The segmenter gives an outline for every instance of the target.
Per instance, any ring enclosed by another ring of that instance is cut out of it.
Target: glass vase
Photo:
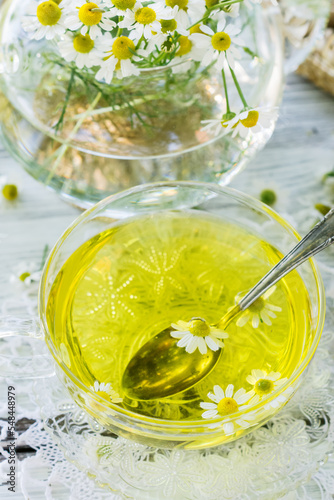
[[[4,0],[0,16],[0,45],[1,133],[4,144],[32,176],[57,192],[64,198],[81,207],[85,208],[111,194],[138,184],[166,180],[194,180],[227,184],[266,143],[272,134],[275,120],[259,133],[249,133],[247,137],[226,135],[223,126],[217,135],[215,129],[204,130],[204,120],[219,120],[227,110],[222,77],[215,67],[203,68],[198,62],[192,61],[188,73],[179,72],[177,66],[141,70],[140,74],[120,80],[113,79],[110,85],[102,84],[60,59],[54,41],[30,40],[22,29],[19,19],[29,0]],[[283,48],[279,10],[271,7],[242,8],[238,22],[243,24],[242,36],[255,57],[244,52],[235,69],[236,75],[250,106],[274,109],[279,105],[282,87]],[[231,75],[227,75],[231,109],[241,109],[240,98],[233,84]],[[236,23],[236,19],[230,18],[229,23]]]

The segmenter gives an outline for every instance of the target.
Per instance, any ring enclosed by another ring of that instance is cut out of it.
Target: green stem
[[[230,108],[228,94],[226,78],[224,69],[222,67],[222,74],[224,86],[226,102],[227,113],[230,113]]]
[[[133,107],[137,106],[143,103],[163,98],[164,94],[159,93],[157,94],[149,95],[144,98],[139,98],[132,101],[128,101],[121,105],[117,105],[96,109],[94,109],[87,114],[87,111],[73,116],[70,120],[74,120],[79,119],[84,115],[87,117],[95,116],[109,112],[114,112],[119,111],[126,108],[130,105]]]
[[[249,107],[248,106],[248,105],[242,91],[235,74],[233,70],[229,64],[229,68],[233,79],[238,92],[241,99],[245,108]]]
[[[122,36],[121,35],[123,31],[123,28],[118,27],[118,29],[116,37]],[[117,24],[119,24],[119,22],[123,20],[123,16],[118,16],[118,22]]]
[[[53,177],[56,170],[60,162],[67,150],[69,146],[71,141],[74,137],[81,126],[83,122],[89,114],[91,110],[95,108],[102,95],[101,93],[98,93],[91,105],[88,108],[85,113],[83,113],[81,117],[76,124],[69,135],[66,140],[59,148],[56,153],[56,159],[50,172],[45,182],[46,185],[48,185]]]
[[[41,263],[40,270],[42,270],[46,261],[47,256],[49,251],[49,246],[47,243],[44,247],[42,259]]]
[[[56,132],[57,132],[60,126],[63,122],[66,111],[69,101],[70,96],[72,89],[75,73],[74,69],[71,69],[71,74],[68,86],[67,91],[62,109],[62,111],[57,123],[54,127]]]

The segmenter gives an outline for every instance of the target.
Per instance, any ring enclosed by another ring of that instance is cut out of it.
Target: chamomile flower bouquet
[[[222,182],[223,177],[242,162],[246,151],[252,144],[254,151],[264,144],[273,131],[280,93],[279,30],[275,22],[275,0],[263,1],[267,6],[261,6],[261,0],[166,0],[148,1],[126,0],[23,0],[17,8],[20,12],[15,28],[19,42],[15,49],[22,81],[18,81],[17,71],[5,77],[2,87],[12,106],[23,110],[23,114],[34,127],[45,134],[36,148],[24,146],[30,151],[35,149],[33,161],[45,167],[43,181],[54,187],[66,178],[66,192],[84,198],[93,185],[93,201],[120,189],[143,182],[170,179],[190,179]],[[5,4],[15,5],[19,0],[5,0]]]

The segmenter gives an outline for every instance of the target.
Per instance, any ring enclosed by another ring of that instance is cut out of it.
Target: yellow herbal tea
[[[218,362],[210,374],[190,389],[172,396],[158,400],[138,401],[127,398],[122,387],[122,376],[128,363],[142,346],[159,332],[180,320],[187,322],[194,317],[202,317],[210,324],[216,324],[226,311],[256,283],[282,256],[278,251],[255,234],[218,218],[195,210],[180,212],[159,212],[153,215],[139,216],[118,224],[94,237],[76,250],[63,266],[52,287],[48,301],[47,316],[50,332],[62,359],[85,385],[110,384],[119,405],[140,415],[171,420],[202,420],[203,409],[199,403],[209,401],[208,394],[216,384],[224,388],[233,383],[234,391],[243,388],[247,391],[255,389],[249,381],[253,370],[279,373],[281,378],[289,377],[305,355],[312,340],[310,330],[310,308],[308,295],[300,275],[295,271],[279,282],[265,297],[260,299],[227,328],[228,338],[223,339],[224,347]],[[260,382],[256,392],[262,397],[267,389],[266,382]],[[110,396],[103,389],[107,386],[99,386],[95,389],[110,402]],[[179,347],[189,356],[184,347]]]

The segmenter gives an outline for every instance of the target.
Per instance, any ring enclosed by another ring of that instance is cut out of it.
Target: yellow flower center
[[[19,278],[23,283],[31,274],[29,272],[26,272],[22,273],[19,277]]]
[[[185,36],[180,36],[179,41],[178,39],[180,47],[179,48],[175,55],[180,57],[187,54],[191,51],[192,47],[192,42]]]
[[[138,9],[135,14],[135,20],[139,23],[145,25],[146,25],[150,24],[156,20],[156,12],[152,9],[148,7],[144,7]]]
[[[102,13],[100,12],[94,12],[93,9],[98,9],[98,5],[90,2],[83,5],[79,10],[79,18],[82,23],[87,26],[91,26],[96,25],[101,21],[102,17]]]
[[[265,302],[263,298],[261,297],[260,297],[254,301],[254,303],[249,306],[249,310],[254,313],[259,313],[263,310],[265,306]]]
[[[162,34],[163,33],[167,34],[166,33],[174,31],[177,27],[177,22],[173,19],[169,19],[171,20],[162,20],[160,21]]]
[[[40,23],[44,26],[53,26],[57,24],[61,17],[62,12],[59,6],[55,2],[51,1],[46,1],[38,5],[37,10],[37,17]]]
[[[265,379],[261,379],[257,381],[254,387],[254,391],[260,396],[266,395],[272,392],[274,388],[274,384],[272,381]]]
[[[12,184],[7,184],[3,187],[2,192],[4,198],[11,201],[17,198],[18,194],[18,190],[16,185]]]
[[[239,408],[237,403],[233,398],[229,398],[225,397],[218,404],[217,409],[220,415],[223,416],[229,415],[238,411]]]
[[[112,52],[115,57],[119,60],[121,60],[130,59],[133,55],[132,51],[130,50],[135,51],[135,45],[133,41],[127,37],[126,36],[117,37],[113,44],[112,48]]]
[[[259,117],[259,112],[255,110],[252,110],[248,112],[248,117],[242,120],[241,121],[242,125],[247,128],[251,128],[257,125]]]
[[[221,51],[225,51],[230,47],[231,43],[231,39],[229,35],[227,33],[223,32],[218,32],[212,36],[211,41],[212,45],[215,50]]]
[[[173,8],[176,6],[178,6],[180,10],[187,10],[188,0],[166,0],[166,5]]]
[[[104,391],[96,391],[96,394],[100,396],[102,398],[108,400],[106,401],[110,401],[110,395]]]
[[[73,46],[76,52],[81,53],[89,53],[94,47],[94,42],[87,33],[85,36],[78,34],[73,40]]]
[[[191,28],[190,29],[190,34],[197,33],[202,34],[206,34],[202,32],[200,28],[201,25],[199,23],[197,24]]]
[[[219,0],[205,0],[206,5],[209,9],[210,8],[217,4],[218,2],[219,4]]]
[[[210,334],[210,327],[206,321],[204,320],[199,319],[195,319],[191,321],[191,325],[189,329],[190,332],[194,335],[200,337],[205,337]]]
[[[132,9],[134,6],[136,2],[136,0],[112,0],[112,4],[117,8],[124,11],[128,9]]]

